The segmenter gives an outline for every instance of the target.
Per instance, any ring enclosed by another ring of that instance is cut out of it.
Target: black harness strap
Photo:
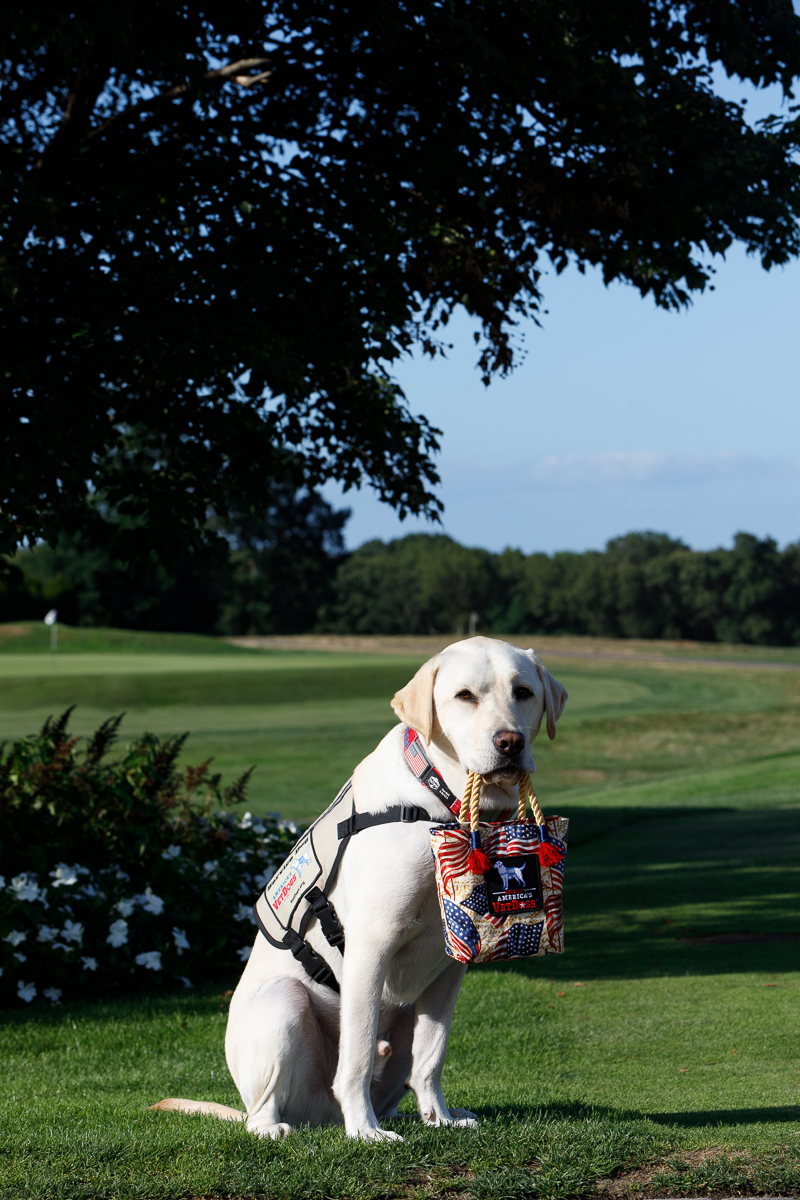
[[[345,944],[344,929],[328,896],[334,884],[345,849],[351,837],[363,830],[395,822],[409,824],[431,819],[427,811],[416,806],[404,805],[393,806],[381,813],[357,813],[353,802],[350,817],[337,824],[337,833],[340,844],[323,889],[313,886],[305,895],[308,907],[302,918],[297,933],[290,928],[280,942],[272,937],[261,920],[255,906],[253,912],[261,932],[272,946],[278,949],[288,949],[314,982],[327,986],[338,993],[340,989],[334,973],[325,961],[305,940],[305,933],[312,918],[317,917],[322,932],[329,944],[344,954]],[[340,799],[350,787],[349,783],[340,794]]]
[[[337,833],[340,840],[345,839],[363,830],[384,824],[396,822],[407,823],[414,823],[420,820],[431,820],[427,811],[416,806],[398,805],[389,808],[381,813],[352,813],[350,818],[337,824]]]

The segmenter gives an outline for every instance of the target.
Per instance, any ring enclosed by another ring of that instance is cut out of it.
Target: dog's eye
[[[514,695],[515,699],[523,701],[531,699],[534,694],[532,689],[525,685],[520,685],[514,689]]]
[[[467,702],[476,702],[475,696],[467,689],[463,689],[456,694],[457,699]]]

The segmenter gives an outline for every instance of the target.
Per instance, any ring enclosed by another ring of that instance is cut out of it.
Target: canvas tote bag
[[[569,819],[558,816],[544,817],[527,775],[520,781],[518,811],[514,820],[494,823],[478,822],[482,776],[470,772],[458,820],[431,829],[432,850],[447,953],[459,962],[474,963],[563,953],[563,917],[562,894]],[[533,820],[526,820],[527,803],[531,804]]]

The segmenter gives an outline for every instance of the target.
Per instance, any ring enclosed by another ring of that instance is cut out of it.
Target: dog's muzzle
[[[482,777],[485,783],[503,783],[514,784],[518,783],[525,774],[529,773],[534,768],[528,768],[524,769],[520,766],[514,766],[510,764],[504,765],[484,773]]]

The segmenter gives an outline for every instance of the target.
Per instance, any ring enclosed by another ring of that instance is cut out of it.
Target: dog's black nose
[[[492,740],[494,745],[502,754],[510,756],[517,756],[523,751],[525,744],[525,739],[523,735],[515,731],[501,730],[495,733]]]

